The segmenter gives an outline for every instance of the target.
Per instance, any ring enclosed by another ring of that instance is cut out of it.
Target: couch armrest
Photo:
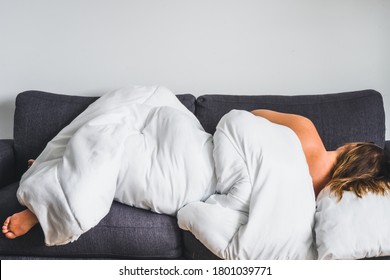
[[[0,139],[0,188],[14,181],[16,181],[16,164],[13,145],[14,145],[14,141],[12,140],[8,140]]]
[[[385,150],[389,151],[390,153],[390,140],[386,140],[388,141],[385,141]]]

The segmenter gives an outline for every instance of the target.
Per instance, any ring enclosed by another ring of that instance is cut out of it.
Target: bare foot
[[[6,219],[2,227],[2,231],[5,235],[7,238],[12,239],[23,235],[27,233],[32,227],[38,223],[38,220],[34,213],[33,213],[28,209],[27,209],[20,212],[14,214]]]

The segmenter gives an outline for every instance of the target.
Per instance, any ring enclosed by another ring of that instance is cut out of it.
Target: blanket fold
[[[191,203],[187,205],[178,212],[178,220],[180,228],[190,231],[210,250],[219,257],[226,259],[312,259],[316,257],[313,248],[312,228],[314,221],[315,201],[311,178],[306,161],[299,139],[291,129],[272,123],[265,119],[245,111],[233,110],[221,119],[214,135],[214,155],[217,180],[216,193],[212,195],[204,202]]]

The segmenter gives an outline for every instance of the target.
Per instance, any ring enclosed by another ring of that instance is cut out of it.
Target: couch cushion
[[[183,255],[185,259],[200,260],[219,260],[220,258],[207,249],[191,232],[187,231],[182,231],[182,234],[184,246],[183,251],[184,249]]]
[[[222,116],[233,109],[251,110],[258,109],[268,109],[288,113],[300,114],[307,117],[313,121],[317,128],[322,138],[327,149],[332,150],[345,143],[357,141],[372,141],[383,147],[385,140],[385,120],[383,102],[381,94],[373,90],[360,91],[334,94],[283,96],[270,95],[256,96],[222,95],[206,95],[198,97],[196,104],[196,115],[208,133],[214,133],[216,125]]]
[[[124,205],[120,203],[114,202],[108,215],[95,227],[83,235],[75,242],[65,245],[48,247],[44,245],[44,238],[42,230],[39,226],[35,226],[30,232],[23,236],[13,240],[6,239],[3,234],[0,234],[0,255],[15,256],[51,257],[60,258],[128,258],[132,259],[149,258],[179,258],[182,254],[182,247],[181,234],[177,224],[177,219],[171,216],[162,215]],[[10,215],[23,209],[18,202],[16,198],[16,191],[18,187],[18,183],[14,183],[0,190],[0,203],[1,207],[0,216],[1,223]]]
[[[13,146],[13,141],[11,140],[0,140],[0,188],[9,184],[10,183],[15,181],[15,160]]]
[[[27,160],[31,158],[35,158],[40,154],[47,144],[61,129],[67,125],[78,115],[88,107],[88,105],[95,101],[98,97],[87,97],[63,95],[37,91],[26,91],[18,95],[16,99],[16,105],[14,123],[14,145],[19,175],[23,174],[27,168]],[[189,94],[177,95],[178,98],[190,111],[195,112],[195,97]]]

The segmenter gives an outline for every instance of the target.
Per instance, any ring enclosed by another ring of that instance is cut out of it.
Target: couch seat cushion
[[[0,237],[0,255],[15,256],[22,256],[66,258],[118,258],[123,259],[127,258],[131,259],[156,258],[180,258],[182,254],[182,247],[181,234],[175,217],[153,213],[149,211],[139,209],[114,202],[108,215],[95,227],[83,235],[76,241],[67,245],[47,247],[44,243],[44,237],[40,226],[35,226],[30,232],[23,236],[13,240],[6,239],[2,233]],[[0,203],[1,207],[0,216],[1,223],[10,215],[20,210],[24,209],[18,202],[16,198],[16,193],[19,183],[14,183],[0,189]]]
[[[184,246],[183,251],[184,249],[183,255],[185,259],[198,260],[220,260],[220,258],[207,249],[190,231],[182,231],[182,234]]]

